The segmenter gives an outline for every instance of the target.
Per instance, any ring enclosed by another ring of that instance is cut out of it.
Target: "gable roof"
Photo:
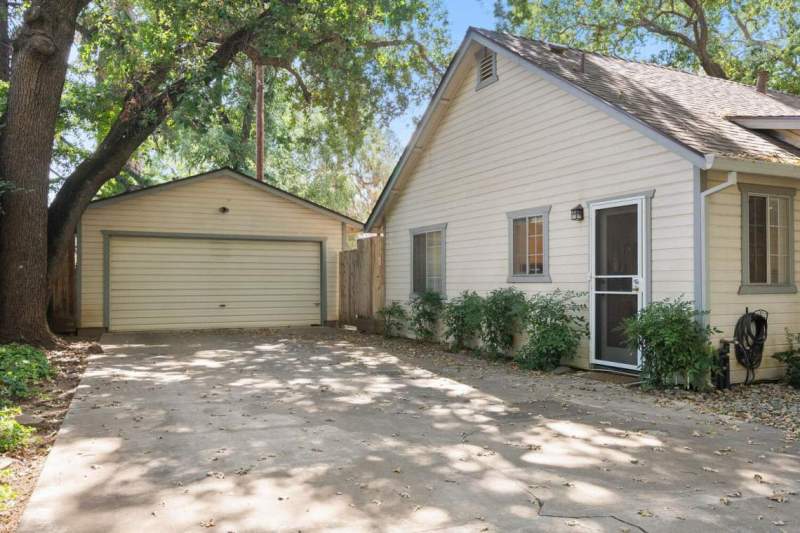
[[[520,63],[527,68],[573,95],[600,109],[703,169],[711,168],[715,157],[759,163],[779,163],[785,165],[800,166],[800,150],[762,133],[750,130],[729,119],[733,116],[800,116],[800,97],[774,91],[759,93],[754,87],[727,80],[694,74],[658,65],[626,60],[489,30],[470,27],[408,146],[399,161],[366,224],[366,231],[370,231],[380,218],[395,185],[414,150],[421,150],[419,143],[438,107],[447,102],[444,96],[470,45],[477,43]]]
[[[272,185],[266,183],[228,167],[222,167],[210,171],[142,188],[121,193],[114,196],[94,200],[89,204],[89,208],[101,206],[135,197],[139,197],[151,193],[160,192],[187,184],[221,176],[229,177],[268,193],[272,194],[335,219],[352,226],[363,227],[363,223],[350,217]]]

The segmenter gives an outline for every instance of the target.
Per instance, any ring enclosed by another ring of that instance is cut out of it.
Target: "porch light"
[[[219,208],[219,212],[223,214],[225,214],[229,212],[229,208],[225,206],[223,206]]]
[[[576,221],[582,221],[584,218],[584,210],[581,204],[579,204],[570,210],[571,215],[571,220]]]

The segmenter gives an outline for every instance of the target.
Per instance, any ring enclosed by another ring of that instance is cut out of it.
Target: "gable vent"
[[[478,52],[476,57],[478,70],[477,75],[477,90],[497,80],[496,54],[485,47]]]

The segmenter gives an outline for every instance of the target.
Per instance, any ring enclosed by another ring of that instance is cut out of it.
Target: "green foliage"
[[[47,357],[42,351],[27,345],[15,344],[0,345],[0,405],[14,399],[26,398],[32,395],[34,391],[33,387],[39,382],[49,378],[54,374]]]
[[[28,444],[34,431],[32,428],[19,424],[15,419],[21,412],[19,408],[8,408],[0,408],[0,453],[5,453],[19,450]]]
[[[649,0],[591,0],[587,2],[576,2],[572,0],[495,0],[495,11],[499,28],[530,37],[624,57],[647,60],[690,71],[709,70],[719,67],[727,78],[747,84],[754,84],[757,70],[764,69],[770,73],[770,87],[800,95],[800,22],[797,0],[749,0],[694,2],[656,2]],[[642,50],[652,55],[648,57]]]
[[[686,388],[705,389],[708,385],[711,372],[715,364],[714,351],[709,341],[710,335],[718,331],[709,326],[701,324],[697,319],[699,314],[690,302],[678,298],[653,302],[636,315],[626,320],[622,326],[632,349],[641,349],[643,360],[641,374],[641,379],[646,386],[659,388],[674,386],[680,380]]]
[[[383,322],[383,332],[385,337],[396,337],[400,333],[407,323],[408,317],[406,310],[400,303],[395,301],[379,310],[378,313]]]
[[[443,9],[439,0],[403,2],[391,0],[301,0],[294,2],[265,2],[258,0],[228,2],[141,0],[96,0],[82,11],[78,21],[80,35],[69,70],[57,127],[53,174],[68,175],[99,144],[118,118],[139,105],[138,99],[156,98],[172,86],[184,87],[169,117],[136,152],[120,178],[107,183],[100,192],[106,196],[128,188],[181,177],[219,166],[229,166],[250,174],[254,174],[255,134],[254,62],[257,57],[265,63],[265,170],[269,182],[361,219],[367,212],[359,190],[364,177],[380,188],[398,154],[396,142],[387,136],[385,126],[412,106],[428,100],[449,58],[450,41]],[[254,31],[244,52],[236,55],[226,69],[209,73],[207,60],[219,47],[220,40],[240,30]],[[56,179],[51,188],[58,189],[62,179]],[[126,104],[126,98],[134,94],[138,97]]]
[[[411,314],[411,322],[417,339],[424,340],[430,340],[434,338],[436,328],[444,307],[444,297],[437,292],[428,291],[413,296],[410,302]]]
[[[569,291],[556,290],[550,293],[543,293],[532,296],[528,302],[528,314],[525,323],[525,330],[528,338],[526,344],[515,354],[515,358],[524,366],[535,369],[549,371],[557,367],[562,359],[573,357],[581,339],[589,334],[588,323],[586,317],[587,306],[584,302],[586,294]]]
[[[10,485],[6,483],[0,482],[0,511],[3,511],[9,508],[10,506],[17,497],[17,494]],[[9,469],[7,469],[1,472],[5,476]]]
[[[479,337],[483,327],[484,305],[484,299],[473,291],[464,291],[457,297],[447,302],[444,308],[444,321],[446,338],[451,340],[451,350],[459,351],[465,348],[468,342]]]
[[[800,333],[793,334],[786,328],[786,338],[788,346],[788,350],[774,354],[774,357],[786,365],[786,378],[788,382],[792,387],[800,389]]]
[[[513,345],[514,334],[519,331],[527,315],[527,299],[524,293],[513,287],[492,290],[484,301],[484,315],[482,339],[485,348],[493,357],[508,353]]]

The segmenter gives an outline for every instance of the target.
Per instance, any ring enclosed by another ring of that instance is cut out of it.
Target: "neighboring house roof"
[[[222,175],[236,179],[246,184],[257,188],[262,191],[278,196],[302,206],[339,220],[347,224],[361,228],[363,223],[350,217],[272,185],[266,183],[228,167],[224,167],[195,175],[125,192],[114,196],[93,200],[88,207],[102,206],[112,202],[120,201],[154,192],[159,192],[189,183],[200,181]]]
[[[754,162],[800,166],[800,150],[769,135],[748,129],[730,119],[735,116],[800,116],[800,97],[770,90],[766,94],[756,91],[754,87],[727,80],[694,74],[658,65],[626,60],[479,28],[470,28],[448,69],[406,150],[401,157],[366,224],[366,230],[371,231],[388,203],[390,194],[413,151],[421,148],[418,144],[458,67],[466,55],[466,50],[475,42],[520,61],[533,71],[576,96],[609,113],[647,136],[656,140],[701,168],[710,168],[715,157]]]

